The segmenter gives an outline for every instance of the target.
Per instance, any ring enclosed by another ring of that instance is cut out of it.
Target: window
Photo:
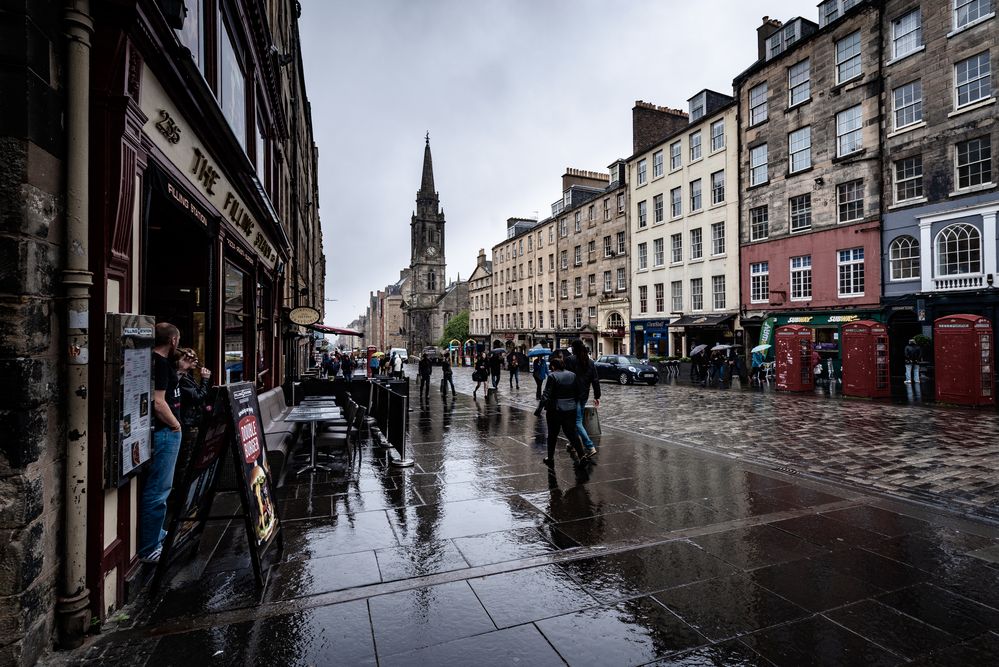
[[[625,232],[617,232],[616,237],[616,244],[617,246],[616,251],[618,255],[624,255],[626,251],[625,243]]]
[[[568,281],[564,279],[560,281],[560,294],[562,299],[568,299]]]
[[[610,271],[603,271],[603,292],[608,293],[612,291],[612,276]]]
[[[607,221],[611,219],[610,199],[606,198],[603,202],[604,216],[604,220]]]
[[[560,265],[563,270],[566,270],[568,267],[568,259],[567,250],[562,250],[560,253]]]
[[[769,299],[769,277],[768,262],[750,263],[750,299],[752,303],[766,303]]]
[[[703,279],[701,278],[690,279],[691,303],[691,309],[694,311],[703,311]]]
[[[639,312],[642,314],[647,313],[648,305],[648,290],[647,286],[643,285],[639,287]]]
[[[682,312],[683,308],[682,285],[682,281],[673,281],[671,284],[671,312]],[[657,288],[657,298],[659,292]],[[657,308],[658,306],[658,299],[657,301]]]
[[[574,297],[582,297],[582,276],[576,276],[573,281]]]
[[[956,107],[959,108],[987,98],[991,96],[990,54],[987,50],[981,53],[959,62],[955,66]]]
[[[562,218],[559,222],[559,233],[561,237],[565,237],[568,235],[567,218]]]
[[[861,52],[861,34],[859,30],[836,42],[836,75],[837,85],[862,75]]]
[[[726,279],[725,275],[712,276],[712,302],[714,310],[724,310],[726,307]]]
[[[750,120],[750,126],[765,122],[768,118],[768,88],[767,83],[762,83],[750,89],[749,94]]]
[[[725,222],[719,222],[711,224],[711,255],[716,256],[725,254]]]
[[[725,176],[724,171],[713,172],[711,176],[711,201],[713,205],[721,203],[725,201]]]
[[[204,44],[202,32],[203,10],[203,0],[184,0],[186,16],[183,28],[177,35],[181,44],[189,49],[194,62],[203,73],[205,71]]]
[[[644,185],[647,180],[647,175],[646,171],[647,167],[645,159],[640,159],[637,164],[637,185]]]
[[[627,287],[626,276],[626,269],[623,267],[621,267],[616,269],[616,273],[617,291],[625,291]]]
[[[591,222],[595,220],[595,205],[590,205],[588,208],[588,215],[587,219],[590,223]]]
[[[862,135],[862,107],[858,105],[838,113],[836,118],[837,138],[837,156],[842,157],[861,150],[863,146]]]
[[[962,28],[971,24],[986,16],[992,12],[992,0],[954,0],[954,26],[955,30]]]
[[[647,202],[643,200],[643,201],[638,202],[637,209],[638,207],[638,228],[645,228],[647,225]]]
[[[663,176],[663,150],[658,150],[653,155],[653,178],[657,178]]]
[[[672,235],[671,236],[671,263],[675,264],[682,262],[682,233],[677,233]]]
[[[768,206],[764,205],[750,210],[750,241],[756,241],[765,239],[769,237],[768,211]]]
[[[690,134],[688,139],[689,143],[689,147],[690,161],[694,161],[701,158],[701,135],[700,131],[698,131]]]
[[[701,179],[698,179],[690,183],[690,208],[691,212],[700,210],[702,206],[701,189]]]
[[[659,238],[654,240],[653,244],[653,258],[654,266],[659,267],[664,265],[664,238]],[[679,236],[678,234],[673,236]]]
[[[595,306],[589,306],[588,309],[587,314],[588,312],[588,318],[592,319],[596,318],[597,314]]]
[[[896,161],[894,170],[895,182],[895,197],[896,203],[919,198],[923,196],[923,186],[922,177],[923,173],[922,156],[919,155]]]
[[[810,64],[808,58],[791,66],[788,70],[789,108],[802,103],[810,99]]]
[[[982,137],[958,143],[956,147],[956,158],[958,189],[962,189],[991,183],[992,179],[991,166],[991,137]]]
[[[811,259],[810,254],[805,256],[791,257],[790,264],[791,300],[810,300],[812,295],[812,282]]]
[[[682,214],[682,192],[680,187],[672,189],[670,192],[671,196],[671,217],[676,218]]]
[[[568,328],[569,326],[568,309],[562,309],[561,313],[562,325],[563,328]]]
[[[639,243],[637,249],[638,247],[638,269],[643,270],[647,268],[647,263],[648,259],[647,254],[647,243]]]
[[[702,236],[702,230],[699,228],[690,230],[690,260],[700,259],[703,257]]]
[[[581,222],[582,212],[578,210],[574,213],[574,232],[577,233],[581,232]]]
[[[725,146],[724,119],[713,122],[710,127],[711,145],[711,151],[714,152],[723,149]]]
[[[812,206],[810,193],[789,198],[789,228],[792,233],[803,231],[810,229],[812,224]]]
[[[663,200],[663,194],[654,195],[653,201],[654,217],[654,223],[660,223],[664,221]]]
[[[892,58],[897,59],[916,51],[922,44],[921,14],[918,8],[892,21]]]
[[[619,214],[624,212],[625,208],[625,196],[622,192],[617,195],[617,211]]]
[[[574,308],[574,322],[577,329],[582,326],[582,308]]]
[[[587,278],[588,294],[592,295],[596,295],[596,274],[589,274]]]
[[[839,223],[854,221],[862,219],[864,214],[864,187],[862,178],[837,185],[838,217]]]
[[[554,242],[554,225],[553,225],[549,227],[549,244],[555,243]]]
[[[596,249],[595,240],[589,240],[587,246],[587,257],[588,261],[595,261],[596,257],[595,255]]]
[[[894,119],[894,125],[897,130],[916,123],[922,121],[923,117],[922,100],[922,89],[920,79],[895,88],[892,92]]]
[[[762,184],[768,182],[768,148],[767,144],[763,144],[750,149],[750,185],[753,186]]]
[[[549,261],[549,272],[551,272],[555,271],[555,267],[554,254],[550,253],[548,257]]]
[[[920,250],[918,240],[910,236],[900,236],[893,240],[889,246],[890,280],[895,281],[911,280],[920,278]]]
[[[864,292],[864,248],[854,248],[852,249],[838,251],[839,292],[839,296],[862,296]]]
[[[936,252],[937,274],[941,276],[948,276],[981,273],[981,235],[978,229],[971,225],[962,223],[948,226],[938,234],[936,242]]]
[[[603,237],[603,253],[605,258],[611,257],[613,253],[612,246],[612,239],[610,235]]]
[[[811,143],[810,126],[799,129],[789,134],[789,169],[790,173],[794,173],[807,169],[811,167]]]
[[[655,303],[656,307],[656,312],[660,313],[664,312],[664,283],[656,283],[654,286]]]
[[[678,169],[682,166],[681,149],[681,141],[676,141],[670,145],[670,171]]]
[[[554,301],[555,297],[555,286],[554,288],[555,283],[552,281],[553,282],[549,282],[549,299]]]
[[[578,245],[574,247],[574,266],[580,266],[582,263],[582,247]]]
[[[533,328],[534,326],[534,316],[533,311],[529,311],[528,314],[528,328]]]
[[[241,147],[246,151],[247,132],[245,78],[227,27],[223,25],[219,30],[220,49],[219,60],[219,103],[224,116],[228,122]]]
[[[706,94],[702,92],[690,100],[689,105],[689,118],[691,122],[704,116],[705,110],[705,100]]]

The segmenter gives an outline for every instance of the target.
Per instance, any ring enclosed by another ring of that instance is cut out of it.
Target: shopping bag
[[[586,406],[583,410],[583,426],[589,436],[597,436],[601,435],[601,430],[598,412],[596,407]]]

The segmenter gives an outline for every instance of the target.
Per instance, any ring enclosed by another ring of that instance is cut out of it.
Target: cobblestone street
[[[677,387],[607,387],[600,411],[606,427],[596,465],[576,472],[562,451],[551,474],[542,466],[544,423],[514,403],[533,400],[533,382],[512,399],[504,384],[496,401],[468,397],[412,399],[412,469],[385,467],[381,450],[365,447],[360,470],[285,477],[278,489],[286,542],[284,559],[273,567],[265,590],[255,591],[241,530],[234,526],[205,534],[199,555],[184,566],[159,598],[134,603],[88,647],[62,660],[67,663],[143,665],[336,664],[423,665],[475,664],[668,665],[937,664],[988,665],[999,659],[999,530],[992,522],[966,520],[941,507],[920,506],[858,491],[874,466],[857,466],[858,478],[850,487],[816,481],[839,476],[831,460],[861,461],[848,447],[877,447],[884,458],[904,455],[903,433],[881,437],[879,425],[911,423],[906,433],[930,432],[929,420],[955,422],[956,411],[906,409],[893,419],[890,406]],[[785,474],[748,461],[789,451],[814,464],[815,477]],[[774,406],[802,414],[803,431],[775,428]],[[755,414],[744,438],[739,422],[725,428],[734,404]],[[825,469],[817,463],[821,446],[842,439]],[[984,432],[991,415],[964,413]],[[825,419],[808,421],[809,408],[827,412]],[[471,389],[462,369],[458,384]]]
[[[996,474],[996,463],[999,459],[999,415],[992,409],[975,410],[934,405],[902,405],[890,402],[776,392],[771,385],[765,389],[716,388],[695,386],[675,380],[654,386],[602,383],[604,398],[599,409],[602,426],[646,435],[669,442],[834,481],[999,520],[999,478]],[[510,391],[506,372],[499,387],[500,400],[534,407],[534,380],[528,376],[518,391]],[[474,385],[468,372],[459,371],[455,377],[459,389],[470,393]]]

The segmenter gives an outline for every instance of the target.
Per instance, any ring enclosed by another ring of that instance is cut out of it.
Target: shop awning
[[[715,327],[723,325],[734,319],[735,314],[713,314],[711,315],[687,315],[669,323],[669,328],[680,327]]]
[[[355,330],[335,327],[318,324],[308,325],[308,328],[324,333],[331,334],[363,337],[363,332]]]

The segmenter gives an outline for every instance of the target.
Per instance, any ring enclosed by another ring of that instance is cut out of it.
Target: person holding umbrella
[[[489,376],[489,367],[484,353],[480,353],[475,361],[472,379],[476,381],[476,385],[473,391],[473,399],[477,399],[477,392],[480,386],[485,387]]]
[[[494,389],[498,389],[501,373],[503,361],[503,355],[504,351],[502,347],[494,347],[491,353],[488,361],[491,378],[491,384]]]
[[[543,384],[548,374],[548,366],[546,357],[550,354],[549,350],[538,344],[528,352],[528,356],[534,358],[532,365],[532,375],[535,380],[537,389],[536,392],[536,400],[540,401],[541,399]]]

